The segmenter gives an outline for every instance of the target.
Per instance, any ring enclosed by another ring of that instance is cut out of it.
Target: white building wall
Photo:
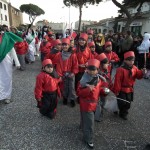
[[[0,0],[0,4],[2,3],[2,8],[0,7],[0,23],[2,26],[4,23],[5,25],[10,26],[10,23],[9,24],[8,3],[5,0]],[[6,5],[6,10],[4,9],[4,5]],[[7,20],[5,20],[5,16],[7,16]],[[1,15],[2,15],[2,18],[1,18]],[[1,5],[0,5],[1,6]]]
[[[142,34],[143,36],[145,31],[146,32],[150,33],[150,19],[146,20],[143,20],[142,25]]]

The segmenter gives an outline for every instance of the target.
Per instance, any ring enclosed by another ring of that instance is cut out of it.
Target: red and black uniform
[[[54,118],[55,114],[56,114],[57,100],[57,95],[61,96],[60,92],[58,84],[59,84],[60,80],[60,79],[55,71],[55,69],[50,75],[49,73],[42,71],[36,78],[36,83],[34,92],[36,100],[37,100],[40,113],[50,118]],[[47,59],[43,61],[42,66],[45,66],[49,64],[52,64],[51,62],[49,63],[49,60],[51,59]],[[42,101],[39,101],[40,100]]]
[[[39,52],[40,50],[41,54],[41,61],[42,61],[47,58],[48,58],[49,52],[50,54],[51,47],[52,47],[50,42],[46,41],[48,42],[43,41],[40,46]]]
[[[143,76],[143,72],[140,70],[135,66],[129,67],[125,62],[122,66],[117,69],[115,77],[113,92],[115,93],[118,98],[118,105],[120,113],[120,117],[126,117],[128,113],[128,109],[130,108],[130,105],[133,100],[134,86],[136,78],[137,79],[141,79]],[[130,51],[124,54],[125,58],[127,58],[126,55],[133,56],[134,52],[130,52]],[[124,100],[126,101],[123,101]]]

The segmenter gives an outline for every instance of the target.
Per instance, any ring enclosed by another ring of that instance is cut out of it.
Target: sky
[[[24,4],[28,4],[31,3],[36,5],[43,9],[45,12],[45,14],[40,16],[36,18],[35,22],[45,19],[49,21],[50,22],[65,22],[69,23],[69,8],[67,7],[63,4],[63,0],[8,0],[6,1],[11,2],[12,6],[13,6],[19,9],[20,5]],[[90,5],[86,5],[89,7],[87,8],[84,6],[82,13],[82,20],[85,20],[98,21],[102,19],[108,18],[115,17],[118,15],[118,8],[110,1],[104,3],[104,2],[99,4],[98,6],[94,5],[95,6]],[[70,23],[72,23],[76,22],[79,18],[79,10],[78,8],[70,7]],[[23,19],[24,23],[29,23],[28,15],[24,14],[23,15]],[[118,2],[121,2],[123,0],[118,0]]]

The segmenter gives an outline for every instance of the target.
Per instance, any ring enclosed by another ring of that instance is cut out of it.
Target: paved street
[[[0,103],[0,150],[86,150],[87,148],[82,141],[82,132],[79,128],[80,117],[79,106],[78,104],[74,109],[68,106],[63,106],[61,101],[59,101],[58,108],[58,112],[56,118],[53,120],[48,119],[40,115],[36,106],[36,102],[34,98],[34,94],[35,76],[39,73],[40,69],[40,62],[36,60],[35,64],[27,65],[27,70],[23,72],[14,69],[13,80],[13,93],[12,98],[13,102],[9,104]],[[150,142],[150,80],[146,80],[142,80],[137,82],[135,89],[134,101],[131,108],[129,116],[128,121],[124,121],[110,113],[104,111],[104,117],[103,121],[95,124],[95,150],[143,150],[143,148],[147,142]]]

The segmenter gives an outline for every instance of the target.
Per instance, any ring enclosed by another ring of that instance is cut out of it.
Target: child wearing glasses
[[[56,114],[57,102],[57,96],[58,96],[62,95],[60,93],[59,87],[58,85],[61,80],[56,72],[53,67],[52,62],[50,59],[45,59],[42,63],[42,71],[36,78],[36,83],[34,92],[35,96],[35,98],[37,101],[37,107],[39,108],[39,112],[43,115],[51,119],[53,119],[54,118]]]

